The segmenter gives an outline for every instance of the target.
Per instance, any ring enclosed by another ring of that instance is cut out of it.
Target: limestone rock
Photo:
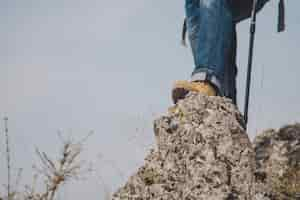
[[[166,115],[161,117],[154,122],[154,129],[157,145],[156,149],[151,150],[150,154],[146,157],[144,166],[140,167],[137,173],[129,178],[128,182],[113,195],[113,200],[227,200],[251,200],[254,190],[255,155],[251,144],[244,130],[242,117],[235,106],[229,100],[219,97],[209,97],[198,94],[190,93],[187,98],[178,102]]]
[[[264,132],[256,137],[254,141],[254,146],[256,154],[256,162],[257,168],[256,173],[257,187],[264,191],[264,196],[276,200],[300,200],[300,124],[286,126],[277,131],[271,129]]]

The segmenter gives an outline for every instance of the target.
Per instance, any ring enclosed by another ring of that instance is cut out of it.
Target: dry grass
[[[15,184],[12,186],[11,179],[10,147],[8,140],[8,130],[6,126],[5,130],[6,134],[6,151],[7,171],[8,177],[5,185],[4,185],[6,193],[5,195],[0,194],[0,200],[54,200],[61,186],[66,184],[73,180],[78,180],[85,174],[91,171],[91,168],[87,168],[80,159],[80,156],[82,152],[84,143],[91,134],[90,134],[79,142],[76,142],[72,139],[64,139],[60,133],[59,135],[62,142],[62,149],[58,158],[59,159],[53,159],[46,153],[36,149],[36,153],[40,161],[38,165],[34,166],[35,172],[36,172],[33,178],[33,183],[25,185],[24,189],[18,190],[22,172],[21,168],[17,175]],[[7,117],[5,120],[7,126]]]
[[[62,184],[65,184],[72,180],[78,180],[83,173],[86,172],[82,167],[83,165],[79,158],[80,153],[82,152],[82,148],[83,142],[75,143],[69,140],[63,142],[63,149],[61,153],[61,158],[55,161],[50,158],[46,153],[35,150],[41,162],[40,167],[35,167],[37,174],[34,179],[33,185],[29,186],[27,184],[24,198],[26,200],[53,200],[57,192]],[[39,177],[42,177],[44,185],[45,185],[44,191],[40,192],[36,192],[35,186],[37,182]]]

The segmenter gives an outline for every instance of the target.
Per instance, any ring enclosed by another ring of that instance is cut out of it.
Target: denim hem
[[[213,85],[217,90],[218,95],[223,96],[224,96],[224,93],[222,89],[222,85],[220,80],[215,74],[210,71],[212,70],[210,70],[206,71],[194,72],[191,77],[191,81],[207,81]]]

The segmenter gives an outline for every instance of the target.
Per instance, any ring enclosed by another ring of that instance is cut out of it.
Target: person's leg
[[[227,64],[225,68],[225,75],[224,88],[225,96],[231,99],[232,99],[233,103],[237,105],[237,96],[236,85],[237,67],[236,63],[237,45],[237,39],[236,28],[234,25],[234,35],[232,43],[230,59],[232,59]],[[238,0],[228,0],[229,5],[230,5],[234,20],[236,22],[249,18],[252,12],[253,0],[246,0],[242,1]],[[260,11],[269,0],[258,0],[257,3],[257,12]]]
[[[237,92],[236,87],[237,67],[236,63],[237,43],[237,39],[236,28],[234,25],[233,30],[233,38],[231,46],[231,51],[230,51],[228,63],[225,64],[224,85],[223,83],[224,96],[231,99],[234,104],[237,104]]]
[[[224,82],[225,66],[228,61],[233,39],[233,27],[234,25],[231,11],[229,5],[227,4],[227,0],[186,0],[186,7],[187,27],[195,64],[195,68],[192,74],[192,81],[209,81],[213,86],[217,88],[219,95],[224,95],[224,88],[223,86]]]

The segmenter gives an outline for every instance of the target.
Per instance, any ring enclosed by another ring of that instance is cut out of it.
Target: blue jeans
[[[235,25],[240,21],[250,17],[252,6],[252,0],[185,0],[185,8],[186,12],[187,28],[195,64],[195,68],[192,74],[192,81],[203,80],[210,81],[211,84],[215,86],[218,91],[219,95],[229,97],[236,103],[236,80],[237,70],[235,62],[236,52],[236,34]],[[268,0],[258,0],[258,4],[257,9],[260,10]]]

